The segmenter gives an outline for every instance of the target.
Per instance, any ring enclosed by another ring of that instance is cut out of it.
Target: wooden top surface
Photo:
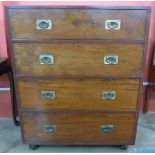
[[[34,7],[34,5],[30,6],[32,5],[26,6],[28,5],[24,5],[20,6],[7,6],[4,8],[15,9],[53,9],[51,8],[58,9],[71,9],[69,8],[74,9],[72,8],[79,9],[101,9],[112,10],[110,9],[114,10],[112,9],[117,10],[132,10],[136,9],[141,10],[151,10],[151,7],[147,6],[109,6],[99,5],[101,6],[93,5],[79,5],[81,6],[73,5],[74,6],[66,5],[53,5],[47,6],[43,5],[45,6],[41,5],[43,6],[38,5],[40,6],[35,5]]]

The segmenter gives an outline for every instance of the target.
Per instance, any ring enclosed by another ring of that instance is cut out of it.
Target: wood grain
[[[23,113],[22,116],[23,116],[24,130],[24,139],[25,143],[38,145],[36,144],[41,144],[48,145],[46,144],[67,145],[89,145],[93,144],[94,145],[112,144],[116,145],[121,144],[133,144],[133,134],[134,130],[133,130],[135,122],[135,115],[133,114],[93,114],[95,115],[89,114],[72,114],[68,113],[62,114],[55,114],[47,113],[49,114],[39,113],[35,114],[31,113]],[[54,133],[48,133],[44,132],[44,125],[57,125],[57,131]],[[100,127],[102,125],[113,125],[113,132],[111,133],[105,133],[101,132]]]
[[[18,87],[21,107],[24,109],[35,110],[43,110],[41,111],[48,110],[132,110],[136,110],[138,96],[139,84],[139,80],[97,80],[65,80],[62,79],[58,80],[40,80],[36,81],[28,80],[18,80]],[[101,96],[103,91],[116,91],[116,99],[112,100],[103,100]],[[56,95],[56,99],[43,99],[40,91],[55,91]]]
[[[59,6],[49,6],[45,7],[41,6],[12,6],[6,8],[7,18],[8,46],[11,52],[12,65],[14,73],[14,77],[18,101],[18,106],[23,142],[29,144],[78,145],[105,145],[134,144],[136,133],[138,114],[138,109],[137,102],[141,103],[137,98],[139,91],[139,81],[143,76],[142,70],[143,62],[143,51],[146,51],[148,35],[145,33],[148,32],[150,11],[148,7],[105,7]],[[118,90],[120,98],[116,98],[117,104],[113,102],[107,102],[102,104],[98,97],[98,93],[103,89],[109,88]],[[51,70],[50,66],[42,67],[38,66],[38,55],[43,53],[55,53],[56,59],[56,67]],[[101,65],[103,54],[116,52],[120,55],[120,62],[116,68],[110,66],[107,68]],[[59,96],[54,103],[43,101],[40,97],[40,91],[46,87],[47,89],[55,88],[64,96]],[[107,19],[120,19],[122,23],[120,31],[106,31],[104,28],[104,21]],[[37,19],[52,19],[53,26],[51,31],[37,31],[35,23]],[[58,124],[58,133],[51,135],[43,132],[43,126],[46,124]],[[101,133],[98,126],[105,125],[114,125],[114,130],[112,134],[105,134]],[[72,104],[69,99],[70,93],[72,93]],[[60,104],[57,100],[64,101],[65,105]],[[109,80],[101,80],[103,76],[103,79],[109,78]],[[115,76],[118,80],[112,80]],[[72,80],[73,76],[77,80]],[[139,78],[139,80],[134,80],[134,78]],[[33,113],[27,113],[24,111],[31,112]],[[67,109],[65,106],[67,102]]]
[[[29,9],[29,10],[20,8],[22,9],[8,9],[11,29],[13,39],[22,39],[20,38],[27,39],[57,39],[92,39],[96,38],[101,39],[126,39],[135,40],[144,39],[145,35],[145,25],[147,13],[147,10],[106,10],[102,9],[98,10],[90,9],[53,9]],[[36,19],[48,19],[52,20],[53,25],[51,30],[45,31],[36,30]],[[122,23],[121,28],[119,31],[110,30],[110,31],[105,30],[104,23],[108,19],[121,20]]]
[[[45,76],[49,75],[50,76],[56,75],[57,76],[102,76],[106,77],[113,76],[140,76],[142,72],[143,45],[139,44],[96,44],[98,43],[92,44],[80,44],[76,43],[72,44],[67,44],[63,43],[59,44],[53,43],[55,44],[31,44],[17,43],[13,44],[14,56],[16,68],[17,75]],[[39,65],[39,55],[53,55],[55,61],[53,65]],[[108,65],[104,64],[103,60],[105,55],[116,55],[119,57],[119,61],[117,65]]]

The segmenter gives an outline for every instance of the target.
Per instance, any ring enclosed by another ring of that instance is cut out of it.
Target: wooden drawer
[[[99,39],[126,39],[143,40],[145,36],[145,29],[147,13],[147,10],[125,10],[119,9],[121,10],[114,9],[114,10],[94,9],[88,8],[90,9],[73,9],[69,8],[61,9],[42,9],[29,9],[31,8],[25,9],[20,8],[16,9],[9,9],[9,16],[12,38],[15,39],[33,39],[31,40],[38,39],[88,39],[92,38]],[[108,23],[107,20],[111,20]]]
[[[90,44],[80,44],[76,43],[68,44],[63,43],[55,44],[57,43],[47,44],[37,44],[29,43],[31,44],[18,43],[13,44],[14,56],[16,68],[16,73],[19,75],[43,76],[85,76],[96,76],[100,77],[121,76],[141,76],[142,68],[143,45],[139,44],[94,44],[96,43]],[[44,64],[39,64],[43,62]],[[112,61],[110,60],[112,57]]]
[[[89,80],[73,80],[58,79],[54,80],[18,80],[18,87],[21,107],[24,109],[37,110],[111,110],[109,111],[118,110],[131,110],[135,111],[136,109],[138,96],[139,84],[139,80],[93,80],[95,79]]]
[[[107,114],[101,113],[103,114],[92,114],[86,113],[88,114],[60,113],[51,114],[47,113],[22,113],[23,119],[24,142],[30,144],[41,144],[48,145],[46,144],[67,145],[93,145],[112,144],[116,145],[121,144],[134,144],[134,133],[135,125],[136,121],[135,114],[110,114],[112,113]]]

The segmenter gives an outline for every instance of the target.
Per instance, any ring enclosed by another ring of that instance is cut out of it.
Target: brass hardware
[[[44,125],[44,132],[49,133],[55,133],[57,130],[57,125]]]
[[[105,99],[109,99],[112,100],[116,98],[116,92],[114,91],[106,91],[102,92],[102,99],[107,100]]]
[[[109,65],[113,64],[111,65],[118,64],[118,56],[116,55],[107,55],[105,56],[104,57],[104,64],[111,64]]]
[[[40,64],[54,64],[54,59],[53,55],[41,55],[40,54],[39,59]]]
[[[55,99],[56,98],[56,94],[55,91],[41,91],[42,97],[44,99]]]
[[[113,125],[101,125],[100,128],[101,132],[106,133],[112,133],[113,131]]]
[[[39,30],[50,30],[52,27],[52,21],[47,19],[40,19],[36,20],[36,29]]]
[[[108,30],[120,30],[121,26],[121,20],[106,20],[105,23],[105,29]]]

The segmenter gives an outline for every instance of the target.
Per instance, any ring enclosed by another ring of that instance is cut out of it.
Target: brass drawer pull
[[[114,91],[106,91],[102,92],[102,99],[107,100],[105,99],[109,99],[112,100],[116,98],[116,92]]]
[[[107,55],[105,56],[104,57],[104,64],[110,64],[115,65],[113,64],[118,64],[118,56],[116,55]]]
[[[47,100],[51,99],[55,99],[56,98],[56,94],[55,91],[41,91],[42,97],[44,99],[49,99]]]
[[[55,133],[57,130],[57,125],[44,125],[44,132],[49,133]]]
[[[108,30],[120,30],[121,26],[121,21],[119,20],[106,20],[105,23],[105,29]]]
[[[54,64],[54,59],[53,55],[41,55],[40,54],[39,59],[40,64]]]
[[[101,125],[100,128],[101,132],[106,133],[112,133],[113,131],[113,125]]]
[[[36,26],[37,30],[50,30],[52,27],[52,21],[51,20],[43,19],[39,19],[37,20],[36,21]]]

